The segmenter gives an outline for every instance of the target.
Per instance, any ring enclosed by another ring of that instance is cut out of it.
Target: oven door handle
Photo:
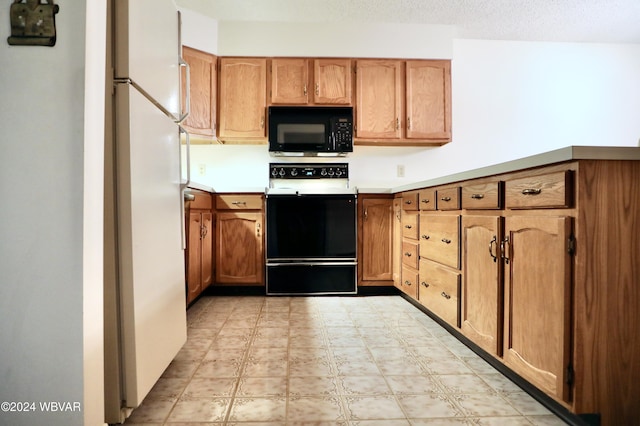
[[[285,262],[271,263],[267,262],[266,267],[277,266],[353,266],[357,265],[357,261],[335,262],[317,262],[315,261],[311,262],[307,262],[302,261],[298,262]]]

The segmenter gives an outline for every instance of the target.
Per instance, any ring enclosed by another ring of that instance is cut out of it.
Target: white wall
[[[85,76],[98,85],[93,89],[104,94],[104,83],[98,81],[105,68],[85,70],[85,50],[97,49],[96,55],[100,55],[99,36],[91,38],[90,45],[85,44],[86,15],[99,16],[100,1],[89,7],[82,0],[57,0],[61,12],[56,16],[57,42],[56,47],[9,46],[6,41],[9,31],[9,3],[0,8],[0,94],[0,126],[2,133],[0,152],[0,300],[0,401],[44,402],[55,401],[82,404],[82,411],[64,412],[43,411],[12,413],[0,412],[0,424],[21,425],[84,425],[86,419],[96,419],[95,404],[85,406],[85,398],[102,398],[102,394],[84,394],[84,381],[100,383],[101,331],[100,261],[101,239],[101,180],[94,175],[85,183],[85,142],[98,145],[89,149],[87,160],[90,167],[102,167],[95,152],[101,149],[99,110],[85,109],[85,99],[91,98],[92,105],[100,105],[99,95],[85,95]],[[86,332],[94,334],[85,347],[84,311],[93,310],[85,319],[99,322],[88,324]],[[99,204],[84,211],[85,193],[95,192],[91,200]],[[88,132],[84,123],[89,117],[98,127]],[[91,227],[91,235],[85,234],[84,223]],[[83,299],[91,303],[83,307]],[[85,267],[97,268],[89,272]]]
[[[213,20],[191,10],[180,8],[182,20],[181,35],[181,41],[183,45],[187,46],[213,54],[218,54],[218,25],[217,21]]]
[[[621,45],[465,40],[454,40],[452,71],[453,142],[443,147],[421,152],[408,158],[407,175],[416,180],[441,176],[515,159],[571,145],[638,146],[640,137],[640,45]]]

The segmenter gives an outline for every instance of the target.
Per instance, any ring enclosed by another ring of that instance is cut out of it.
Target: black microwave
[[[353,150],[353,107],[281,106],[270,106],[268,112],[269,152],[275,155],[345,155]]]

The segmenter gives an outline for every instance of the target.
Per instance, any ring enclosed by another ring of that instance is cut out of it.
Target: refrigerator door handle
[[[185,73],[185,105],[182,105],[185,109],[180,116],[176,122],[180,125],[190,114],[190,67],[188,63],[184,59],[181,55],[179,58],[179,63],[180,67],[184,67],[186,72]],[[182,101],[182,85],[180,85],[180,98]]]
[[[186,236],[186,220],[184,212],[185,208],[185,191],[190,183],[190,135],[183,127],[179,125],[179,134],[185,134],[186,163],[186,181],[181,182],[180,188],[181,218],[181,237],[183,250],[186,250],[187,245]],[[178,146],[179,150],[180,179],[182,181],[182,149],[180,141]],[[179,136],[179,141],[182,139]]]

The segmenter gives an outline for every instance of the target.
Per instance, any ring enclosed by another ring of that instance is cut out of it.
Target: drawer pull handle
[[[232,204],[238,206],[242,205],[246,205],[246,202],[244,201],[233,201]]]
[[[407,200],[406,199],[405,204],[410,205],[412,204],[412,201],[411,200]]]
[[[525,189],[523,189],[522,192],[523,195],[539,195],[542,191],[541,189],[529,188]]]
[[[449,239],[443,238],[441,241],[446,244],[450,244],[451,242],[451,240]]]
[[[430,200],[428,199],[422,199],[421,202],[426,204],[430,203]]]
[[[447,202],[451,201],[452,198],[447,196],[446,197],[442,197],[441,200]]]
[[[406,284],[404,285],[411,286],[411,282],[407,280],[403,283]]]
[[[444,292],[443,293],[442,291],[441,296],[448,300],[449,298],[450,300],[451,296]]]
[[[409,252],[405,252],[404,256],[405,255],[406,257],[410,257],[413,255]]]
[[[427,288],[431,285],[428,283],[423,281],[422,283],[421,281],[421,285],[425,287],[426,288]]]
[[[473,199],[482,199],[484,198],[484,194],[472,194],[471,197]]]
[[[407,229],[411,229],[413,227],[410,225],[405,225],[406,230]]]
[[[429,240],[430,238],[430,236],[428,235],[422,235],[421,238],[425,240]]]

